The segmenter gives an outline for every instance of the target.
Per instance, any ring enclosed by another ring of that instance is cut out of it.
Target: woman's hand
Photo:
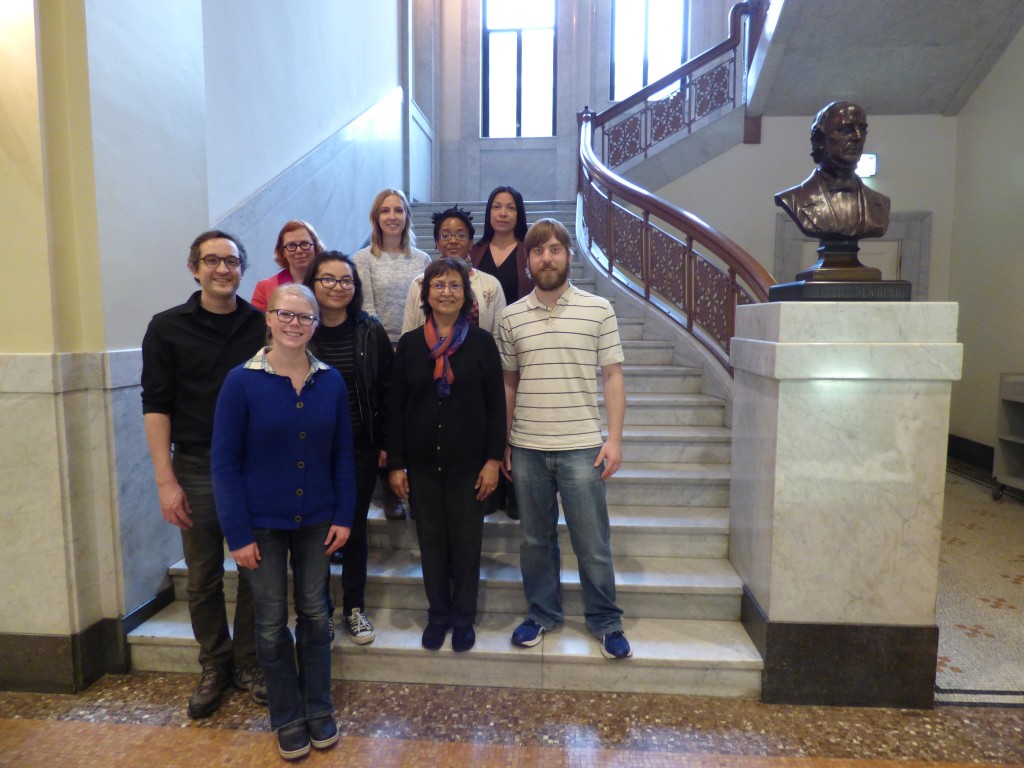
[[[497,460],[488,460],[484,465],[479,474],[474,488],[478,491],[476,498],[478,501],[482,501],[488,497],[495,489],[498,482],[500,462]]]
[[[393,492],[400,500],[405,501],[408,499],[409,489],[408,477],[404,469],[396,469],[389,472],[389,484]]]
[[[237,566],[246,568],[252,570],[258,569],[258,563],[261,558],[256,541],[236,550],[231,550],[231,554]]]
[[[379,453],[378,464],[378,468],[386,468],[387,464],[387,452],[382,449]]]
[[[329,530],[327,537],[324,543],[327,547],[326,554],[329,556],[342,547],[348,540],[350,533],[350,528],[336,525],[332,525]]]

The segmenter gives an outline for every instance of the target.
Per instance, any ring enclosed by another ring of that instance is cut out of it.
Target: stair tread
[[[622,622],[635,655],[627,664],[713,667],[760,670],[763,662],[739,622],[700,620],[633,618],[626,616]],[[490,657],[507,659],[522,657],[525,662],[551,661],[612,663],[602,658],[596,639],[587,631],[581,616],[567,616],[564,628],[546,635],[541,644],[533,648],[518,648],[510,644],[510,634],[522,619],[521,615],[488,613],[480,615],[476,627],[477,642],[467,658],[483,661]],[[334,653],[383,656],[415,653],[427,660],[453,654],[448,640],[439,652],[422,650],[420,639],[425,620],[425,609],[381,609],[368,613],[378,633],[371,644],[358,646],[345,639],[340,631],[335,641]],[[186,601],[177,601],[128,634],[129,643],[195,647]]]
[[[731,442],[731,431],[728,427],[708,425],[623,425],[623,440],[657,440],[661,441],[676,440],[691,440],[695,439],[718,442]]]
[[[699,464],[644,462],[624,462],[619,470],[608,482],[613,482],[617,479],[656,479],[689,480],[698,482],[712,480],[716,481],[729,480],[731,476],[731,466],[724,464]]]
[[[631,393],[627,391],[627,411],[630,405],[661,405],[678,406],[682,405],[713,406],[724,406],[724,401],[718,397],[704,394],[668,393]],[[598,396],[599,403],[603,403],[603,395]]]

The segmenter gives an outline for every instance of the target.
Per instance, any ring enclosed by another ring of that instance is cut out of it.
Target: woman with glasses
[[[253,293],[251,304],[261,311],[266,311],[269,297],[277,287],[284,285],[303,282],[315,256],[326,249],[311,224],[300,220],[287,221],[279,232],[274,251],[274,260],[282,269],[275,275],[258,282]]]
[[[504,452],[506,431],[503,375],[496,345],[491,335],[467,320],[474,300],[465,261],[444,257],[426,267],[421,287],[421,301],[426,320],[422,326],[403,335],[398,345],[388,412],[388,463],[391,487],[399,498],[413,497],[416,511],[415,521],[428,607],[428,621],[421,640],[424,649],[439,650],[444,643],[448,630],[452,629],[452,650],[467,651],[474,645],[483,524],[479,503],[488,497],[497,485],[499,464]]]
[[[315,358],[306,348],[319,322],[319,308],[313,293],[304,285],[290,284],[277,288],[270,297],[266,320],[269,344],[248,361],[228,373],[217,401],[211,452],[212,476],[218,517],[237,567],[248,569],[255,613],[257,656],[267,682],[270,722],[277,735],[279,753],[286,759],[298,759],[313,747],[324,749],[339,740],[331,694],[331,657],[326,594],[330,555],[345,544],[352,524],[355,495],[354,463],[347,388],[339,372]],[[288,624],[289,560],[291,565],[296,622],[294,643]]]
[[[365,592],[368,552],[367,519],[371,498],[380,469],[386,466],[385,410],[394,354],[390,341],[380,321],[363,311],[362,281],[352,259],[337,251],[326,251],[316,256],[305,283],[314,293],[320,306],[321,318],[312,340],[312,347],[317,357],[340,372],[346,384],[355,453],[356,499],[354,516],[348,541],[330,557],[333,562],[342,566],[344,630],[355,644],[365,644],[374,641],[375,630],[365,611]]]
[[[374,200],[369,215],[372,230],[370,246],[356,252],[353,259],[363,280],[364,308],[369,314],[378,316],[394,345],[400,338],[406,293],[410,283],[430,262],[429,255],[413,246],[415,241],[408,202],[400,190],[390,188],[381,191]]]

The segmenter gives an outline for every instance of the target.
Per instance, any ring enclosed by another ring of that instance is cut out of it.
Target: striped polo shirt
[[[532,292],[506,308],[502,316],[499,350],[505,371],[517,371],[520,376],[510,443],[517,447],[547,451],[570,450],[597,447],[603,443],[597,399],[597,366],[622,363],[624,359],[615,314],[608,300],[580,290],[570,284],[550,311]]]

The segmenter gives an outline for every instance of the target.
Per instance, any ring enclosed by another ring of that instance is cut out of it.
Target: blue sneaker
[[[602,638],[601,647],[602,656],[612,659],[624,659],[632,656],[630,645],[622,630],[617,630],[606,635]]]
[[[526,618],[514,631],[511,638],[512,645],[523,647],[532,647],[537,645],[541,640],[545,630],[541,625],[531,618]]]

